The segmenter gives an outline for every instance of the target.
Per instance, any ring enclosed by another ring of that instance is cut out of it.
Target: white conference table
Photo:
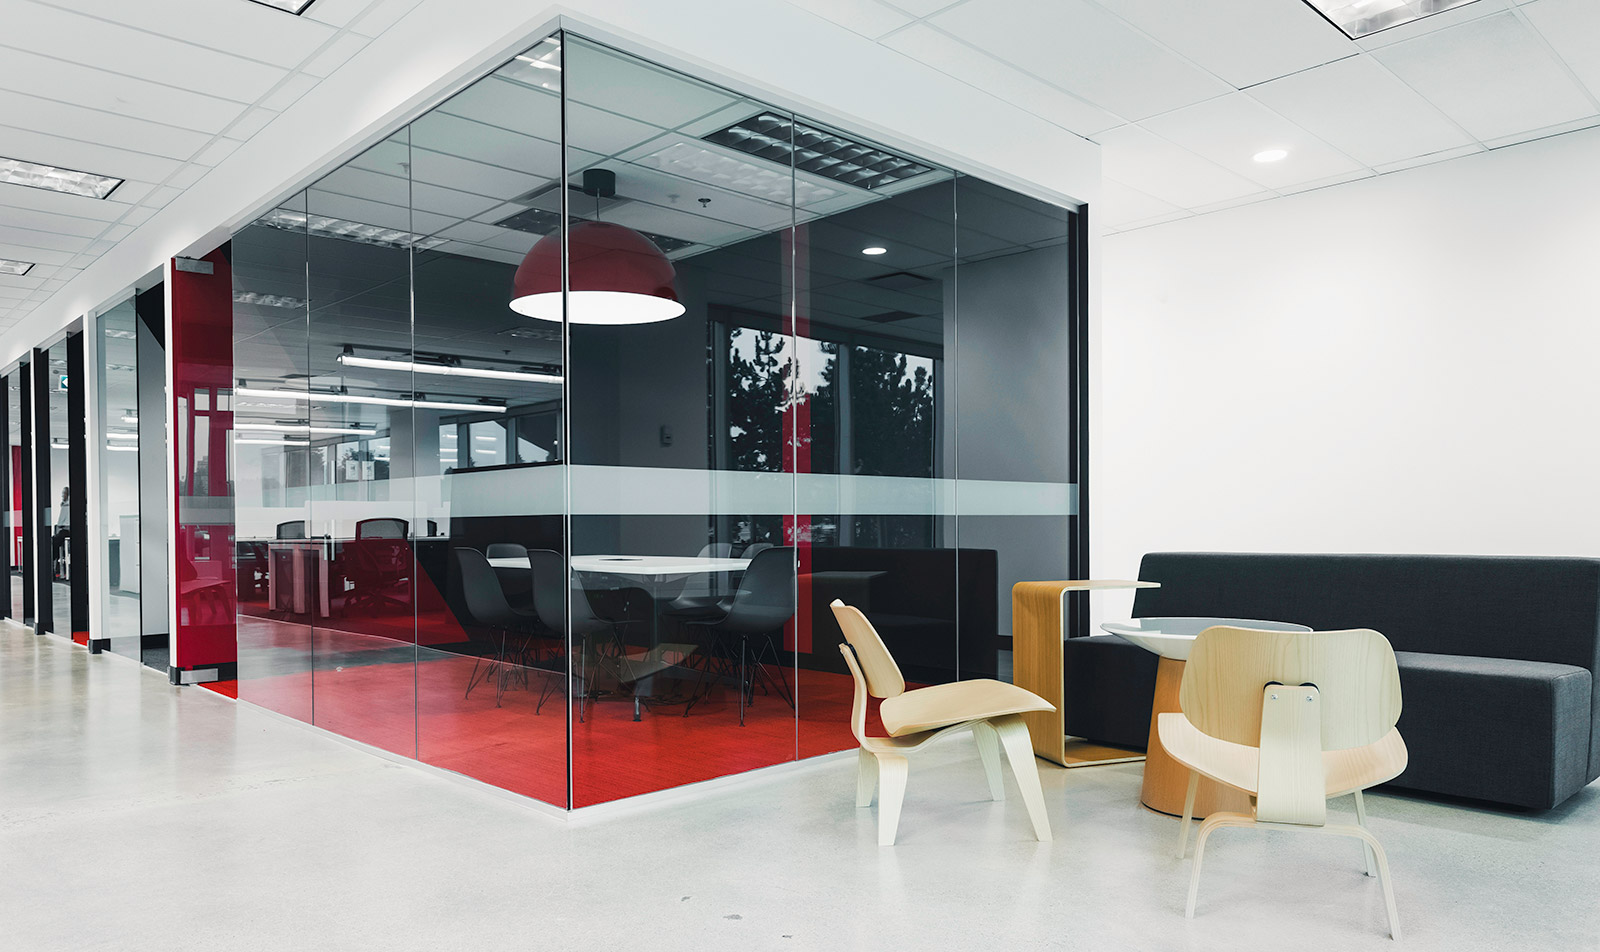
[[[571,557],[570,564],[574,574],[624,576],[645,581],[653,601],[664,584],[694,575],[745,571],[751,563],[750,559],[692,556],[585,555]],[[653,670],[636,680],[634,698],[634,720],[641,720],[641,703],[654,695],[654,677],[662,671],[678,666],[656,658]],[[530,569],[532,563],[526,558],[500,557],[487,560],[496,569]],[[650,620],[652,655],[659,653],[659,615],[652,604]]]

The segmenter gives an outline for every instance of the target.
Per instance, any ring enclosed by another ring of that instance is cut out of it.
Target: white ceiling
[[[247,0],[139,0],[0,0],[0,155],[126,179],[105,201],[0,183],[0,257],[35,263],[26,276],[0,276],[0,334],[7,330],[213,168],[408,11],[418,0],[319,0],[299,18]]]
[[[1094,221],[1110,233],[1514,144],[1600,123],[1600,4],[1592,0],[1486,0],[1353,42],[1296,0],[788,0],[789,6],[816,15],[817,29],[788,28],[808,58],[844,80],[869,66],[894,83],[857,85],[859,107],[836,107],[841,114],[881,112],[868,99],[905,100],[907,73],[861,55],[871,49],[956,87],[993,97],[988,111],[954,107],[950,89],[937,95],[973,139],[1003,138],[1024,111],[1044,131],[1066,130],[1102,145],[1106,180]],[[104,202],[0,184],[0,256],[37,263],[26,277],[0,276],[0,335],[62,291],[104,280],[70,282],[174,201],[228,163],[236,149],[265,130],[377,38],[398,46],[405,20],[501,15],[487,0],[318,0],[299,18],[245,0],[0,0],[0,154],[128,179]],[[737,20],[715,21],[694,13],[700,28],[675,41],[738,74],[760,75]],[[653,24],[649,37],[671,34],[655,0],[572,0],[569,9],[616,23]],[[437,57],[460,56],[436,24],[431,45],[413,45],[387,62],[438,73]],[[825,72],[789,86],[796,97],[831,96],[836,80]],[[1269,147],[1291,151],[1284,162],[1260,166],[1250,156]],[[916,136],[928,117],[901,109],[901,131]],[[749,16],[778,24],[770,3],[747,0]],[[995,140],[969,146],[987,156],[1015,145]],[[440,193],[441,203],[472,201],[472,196]],[[440,150],[440,162],[472,160]]]
[[[1115,232],[1371,176],[1600,124],[1600,3],[1595,0],[1483,0],[1353,42],[1298,0],[792,0],[797,5],[1005,99],[1103,146],[1105,189],[1096,222],[1104,232]],[[1253,162],[1257,151],[1287,149],[1290,157],[1272,165]]]

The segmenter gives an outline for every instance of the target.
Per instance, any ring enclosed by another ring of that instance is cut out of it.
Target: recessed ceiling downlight
[[[861,254],[869,256],[875,256],[882,255],[887,253],[887,248],[880,246],[870,246],[862,249]]]
[[[1272,163],[1280,161],[1286,158],[1289,154],[1287,150],[1277,148],[1260,151],[1253,156],[1253,160],[1258,163]]]

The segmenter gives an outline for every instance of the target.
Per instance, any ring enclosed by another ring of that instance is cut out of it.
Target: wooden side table
[[[1123,580],[1067,580],[1063,581],[1022,581],[1013,586],[1013,682],[1051,702],[1056,711],[1024,714],[1036,755],[1064,766],[1068,765],[1064,724],[1063,622],[1065,596],[1070,592],[1160,587],[1159,583]]]

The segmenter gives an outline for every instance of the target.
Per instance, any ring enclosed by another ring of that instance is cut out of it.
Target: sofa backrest
[[[1297,622],[1319,630],[1373,628],[1386,636],[1395,650],[1561,663],[1600,672],[1600,559],[1421,555],[1211,553],[1164,552],[1144,555],[1138,578],[1161,583],[1161,588],[1140,590],[1134,601],[1134,616],[1221,616]]]

